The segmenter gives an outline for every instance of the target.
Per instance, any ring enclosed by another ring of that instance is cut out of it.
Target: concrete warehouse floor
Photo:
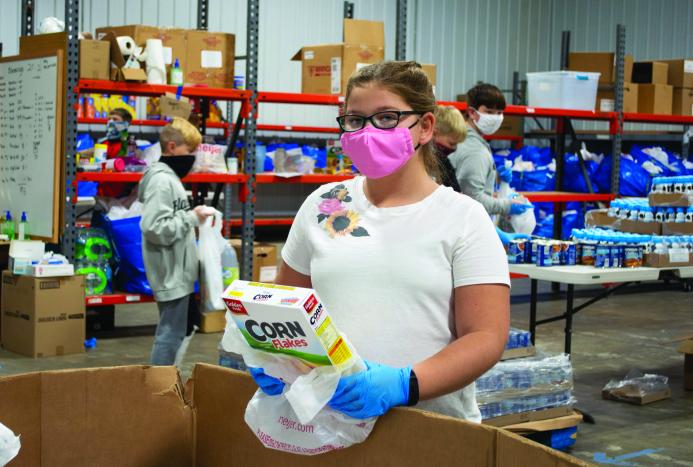
[[[683,356],[677,353],[672,339],[686,332],[693,332],[693,293],[682,292],[679,284],[667,288],[660,283],[631,286],[627,291],[598,302],[580,313],[574,320],[573,359],[577,407],[595,418],[596,424],[581,423],[572,454],[586,460],[605,459],[611,465],[656,465],[693,466],[693,393],[682,390]],[[116,313],[116,326],[150,326],[144,330],[148,335],[133,336],[131,331],[120,332],[125,337],[113,338],[98,337],[97,348],[84,354],[35,360],[0,350],[0,375],[43,370],[147,363],[152,343],[153,324],[158,320],[155,304],[120,307]],[[601,399],[600,391],[604,384],[612,378],[624,376],[632,368],[668,376],[673,398],[642,407]],[[221,334],[197,335],[192,342],[182,371],[187,376],[195,362],[217,363],[217,347]],[[512,318],[514,326],[527,329],[529,280],[514,280],[512,296]],[[563,323],[557,322],[538,328],[537,344],[540,351],[556,353],[563,350]],[[550,293],[548,284],[540,283],[541,302],[539,306],[539,317],[561,313],[565,305],[564,300]],[[596,290],[579,288],[576,305]],[[612,459],[633,453],[634,458],[618,460]]]

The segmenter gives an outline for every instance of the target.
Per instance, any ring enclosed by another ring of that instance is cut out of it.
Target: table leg
[[[570,355],[571,351],[572,331],[572,322],[574,310],[573,311],[574,288],[574,284],[567,284],[567,297],[565,331],[565,353]]]
[[[530,309],[530,314],[529,331],[531,335],[531,341],[534,346],[535,344],[536,337],[537,305],[537,295],[538,281],[535,279],[531,279]]]

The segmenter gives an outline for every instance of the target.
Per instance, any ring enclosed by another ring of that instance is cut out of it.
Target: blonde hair
[[[185,144],[190,151],[194,152],[201,143],[202,139],[201,135],[195,126],[183,118],[175,117],[170,124],[166,125],[162,130],[160,134],[160,143],[162,151],[166,151],[166,147],[169,142],[173,142],[177,146]]]
[[[431,84],[421,65],[413,61],[386,61],[365,66],[352,75],[347,84],[345,96],[345,103],[349,101],[349,96],[355,87],[363,87],[369,84],[374,83],[401,97],[413,110],[424,113],[435,113],[436,107],[436,102]],[[420,146],[420,152],[427,172],[433,179],[441,180],[441,168],[439,160],[434,151],[433,140]]]
[[[467,125],[461,112],[453,106],[437,106],[435,113],[436,119],[435,131],[440,136],[448,136],[454,138],[458,144],[463,142],[465,140],[467,133]]]

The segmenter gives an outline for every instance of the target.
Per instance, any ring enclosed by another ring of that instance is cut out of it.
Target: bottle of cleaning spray
[[[24,240],[28,238],[29,234],[27,216],[25,211],[22,211],[21,217],[20,221],[18,225],[18,239],[20,240]]]
[[[3,234],[7,235],[10,241],[14,239],[15,229],[14,221],[13,221],[10,210],[7,210],[6,213],[5,220],[3,224]]]
[[[171,67],[169,77],[169,85],[182,86],[184,79],[183,76],[183,71],[180,67],[179,61],[176,57],[176,59],[173,66]]]

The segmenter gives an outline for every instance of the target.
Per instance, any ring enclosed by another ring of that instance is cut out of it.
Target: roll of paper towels
[[[147,83],[152,84],[166,84],[165,60],[162,41],[159,39],[147,39],[145,52],[146,62]]]

